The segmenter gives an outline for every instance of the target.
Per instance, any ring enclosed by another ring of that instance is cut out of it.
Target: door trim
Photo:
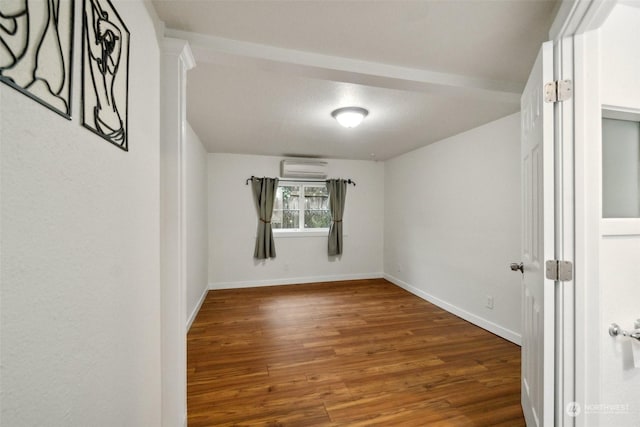
[[[554,79],[571,79],[574,83],[574,97],[569,101],[557,105],[555,109],[556,171],[556,258],[574,262],[574,281],[556,284],[556,374],[555,378],[556,408],[555,424],[559,426],[570,426],[583,425],[584,417],[571,417],[565,409],[573,402],[586,402],[586,389],[594,390],[594,385],[589,383],[591,376],[585,372],[585,350],[590,329],[597,328],[598,322],[591,314],[597,301],[586,298],[589,293],[593,295],[594,282],[588,278],[598,278],[597,269],[597,242],[590,241],[585,230],[600,226],[595,223],[599,218],[588,217],[591,204],[597,201],[599,195],[590,194],[588,189],[599,188],[594,170],[584,170],[588,160],[593,154],[585,150],[585,143],[575,144],[575,140],[584,142],[591,133],[600,131],[598,120],[585,120],[595,113],[593,106],[599,89],[585,86],[584,70],[594,70],[594,64],[586,61],[597,61],[597,51],[586,56],[584,34],[601,26],[615,6],[616,1],[606,2],[599,0],[563,0],[549,34],[556,48]]]
[[[161,233],[160,237],[161,289],[161,412],[163,427],[186,426],[187,420],[186,391],[186,263],[185,167],[186,71],[196,65],[189,46],[186,42],[175,39],[165,38],[162,42],[161,63],[161,100],[162,134],[160,156],[160,205]]]

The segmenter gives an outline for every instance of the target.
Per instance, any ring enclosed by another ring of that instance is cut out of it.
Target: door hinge
[[[560,80],[551,82],[545,84],[544,88],[545,96],[545,102],[552,103],[565,101],[571,99],[573,91],[573,85],[571,80]]]
[[[559,281],[568,281],[572,280],[573,266],[572,262],[568,261],[552,260],[548,260],[546,263],[546,278],[550,280]]]

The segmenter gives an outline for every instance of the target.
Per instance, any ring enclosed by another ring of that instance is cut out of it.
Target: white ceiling
[[[166,35],[190,41],[197,65],[188,75],[188,120],[210,152],[309,156],[384,160],[475,127],[519,110],[519,97],[541,42],[545,40],[557,3],[543,0],[389,1],[227,1],[153,0],[157,12],[166,25]],[[361,126],[354,129],[342,129],[330,115],[334,109],[351,105],[366,107],[371,112]]]

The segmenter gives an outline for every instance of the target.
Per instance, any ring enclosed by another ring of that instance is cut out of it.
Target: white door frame
[[[599,313],[599,248],[600,232],[592,233],[600,228],[600,219],[601,193],[592,191],[601,187],[599,170],[594,170],[592,166],[601,164],[601,144],[589,144],[595,134],[601,136],[601,107],[599,81],[599,45],[597,32],[616,5],[617,1],[592,1],[575,33],[574,60],[574,77],[576,88],[574,124],[576,144],[575,155],[575,195],[576,253],[576,282],[575,305],[576,309],[575,344],[576,348],[575,363],[575,402],[584,406],[585,402],[598,402],[599,387],[597,383],[599,360],[593,359],[587,360],[591,348],[597,347],[601,326],[597,313]],[[575,417],[575,426],[586,426],[587,417]]]
[[[556,331],[555,426],[576,426],[576,420],[585,420],[570,415],[567,409],[573,402],[584,402],[589,374],[585,372],[584,348],[588,345],[589,331],[595,330],[592,307],[587,304],[586,294],[593,278],[597,277],[597,261],[593,263],[593,242],[588,241],[587,227],[592,227],[594,219],[586,217],[586,213],[594,211],[586,206],[593,202],[588,196],[588,188],[594,188],[589,181],[598,175],[584,169],[585,135],[599,130],[599,124],[585,118],[592,117],[593,100],[585,94],[598,94],[598,88],[586,87],[582,77],[587,69],[598,69],[584,63],[582,41],[575,37],[600,27],[615,5],[616,1],[588,0],[563,0],[549,34],[554,43],[554,80],[571,80],[574,86],[572,100],[556,104],[555,112],[556,228],[555,250],[557,259],[574,262],[574,280],[556,283]]]
[[[178,39],[165,38],[162,43],[161,70],[161,139],[160,162],[160,199],[161,233],[160,237],[161,291],[161,404],[162,427],[187,426],[186,387],[186,256],[185,154],[186,92],[186,71],[196,66],[188,43]]]
[[[574,138],[573,131],[573,102],[562,102],[556,104],[554,113],[556,126],[554,130],[556,171],[555,182],[555,259],[574,261],[574,224],[573,179]],[[575,391],[574,386],[575,376],[573,367],[575,354],[574,341],[575,328],[574,297],[575,282],[573,281],[556,282],[555,289],[556,313],[555,346],[555,378],[556,383],[555,424],[559,426],[571,426],[574,419],[569,417],[565,409],[567,404],[575,400]],[[563,37],[554,42],[554,80],[573,80],[573,37]]]

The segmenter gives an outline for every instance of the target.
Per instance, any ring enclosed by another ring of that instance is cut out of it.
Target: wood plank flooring
[[[210,291],[188,335],[188,419],[190,427],[211,426],[525,426],[520,404],[520,348],[437,307],[382,279],[229,290]]]

